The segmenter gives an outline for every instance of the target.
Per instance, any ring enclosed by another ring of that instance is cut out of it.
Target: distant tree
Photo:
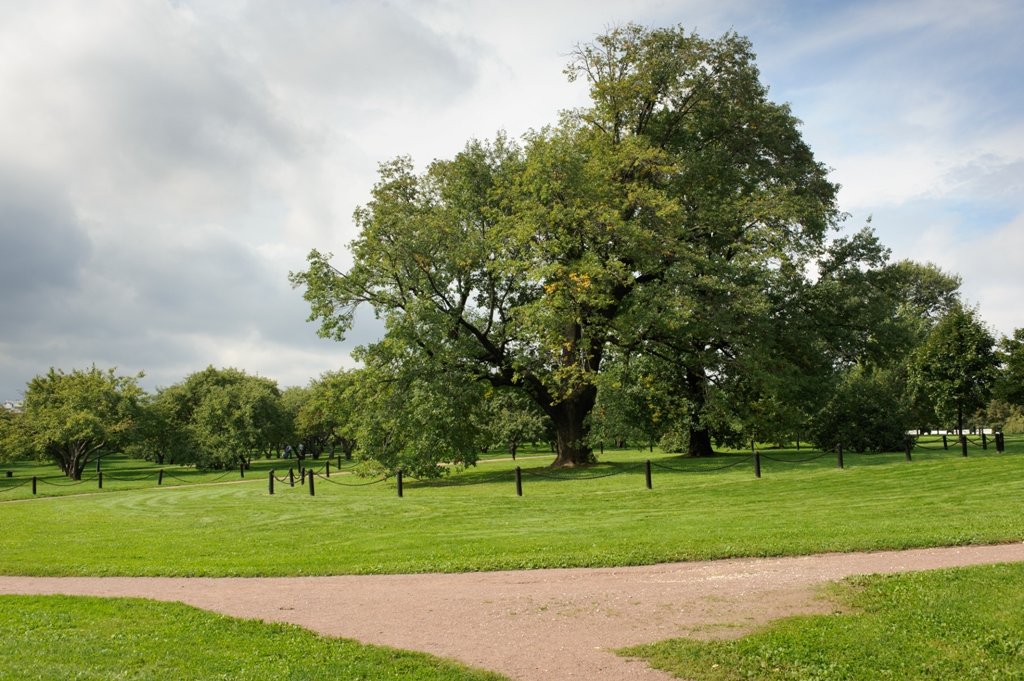
[[[993,391],[995,397],[1007,403],[1020,407],[1024,407],[1024,327],[1015,330],[1012,336],[1000,339],[998,356],[1000,363],[1000,369]]]
[[[956,305],[933,328],[925,341],[915,352],[912,365],[912,382],[929,400],[940,420],[956,420],[958,432],[963,433],[964,416],[982,408],[986,404],[998,376],[999,361],[994,348],[996,340],[980,320],[976,311]]]
[[[174,406],[162,390],[154,396],[146,395],[139,402],[139,410],[134,428],[124,450],[130,456],[156,462],[159,464],[189,462],[196,447],[190,430],[174,417]]]
[[[354,392],[359,370],[348,371],[340,370],[322,374],[320,378],[311,382],[308,387],[301,389],[302,398],[294,409],[294,430],[307,452],[312,452],[314,457],[330,448],[332,455],[339,446],[349,460],[355,448],[355,415],[359,408]],[[283,395],[288,405],[289,389]]]
[[[357,373],[350,393],[358,406],[353,415],[357,455],[366,471],[392,473],[400,469],[417,477],[436,477],[444,475],[454,468],[476,464],[482,435],[480,420],[472,416],[484,400],[483,387],[456,370],[440,370],[429,364],[389,359],[379,353],[360,356],[367,364]]]
[[[889,373],[881,370],[867,371],[858,367],[845,376],[827,404],[816,414],[809,424],[808,439],[820,449],[834,451],[841,445],[848,451],[863,452],[899,451],[905,443],[906,432],[913,425],[901,382],[894,380]]]
[[[87,465],[102,455],[118,450],[126,444],[139,413],[139,401],[144,393],[136,381],[142,376],[118,376],[113,369],[103,371],[93,366],[89,369],[67,372],[52,368],[44,375],[36,376],[28,383],[21,410],[7,424],[9,445],[14,452],[20,452],[42,460],[49,459],[55,462],[68,477],[78,480]]]
[[[203,467],[223,468],[249,462],[252,456],[284,441],[288,433],[289,423],[281,402],[281,395],[276,383],[271,379],[249,375],[237,369],[216,369],[212,366],[188,376],[183,382],[163,390],[161,397],[170,403],[169,411],[177,422],[187,429],[195,449],[192,453],[193,462]]]
[[[26,455],[24,451],[20,449],[20,444],[15,434],[16,422],[21,414],[12,407],[0,406],[0,462],[4,463],[18,459]]]
[[[516,458],[519,446],[526,442],[543,439],[548,429],[548,418],[536,405],[520,392],[505,390],[493,391],[485,397],[481,416],[484,421],[483,432],[488,444],[500,443],[508,449],[513,459]]]

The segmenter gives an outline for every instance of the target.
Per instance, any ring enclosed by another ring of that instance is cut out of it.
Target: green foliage
[[[222,468],[236,466],[258,452],[265,451],[283,441],[290,427],[276,382],[266,378],[249,375],[237,369],[216,369],[212,367],[192,374],[183,381],[162,391],[157,399],[168,404],[167,409],[177,426],[186,430],[189,443],[194,448],[190,455],[196,464],[205,467]]]
[[[645,658],[653,666],[683,678],[705,681],[807,680],[850,681],[887,678],[926,681],[959,681],[963,679],[1024,679],[1024,564],[1009,564],[896,575],[852,578],[833,591],[843,609],[852,609],[854,613],[790,618],[768,625],[765,629],[733,641],[702,642],[680,639],[626,649],[621,654]]]
[[[330,266],[330,256],[312,251],[307,271],[291,275],[293,284],[302,287],[323,335],[341,338],[351,325],[355,306],[368,303],[387,321],[387,344],[401,346],[410,361],[495,387],[522,390],[555,424],[559,466],[591,461],[588,428],[606,352],[616,347],[633,354],[663,354],[683,376],[694,424],[701,421],[704,393],[726,364],[738,371],[755,363],[734,360],[755,351],[772,330],[774,291],[799,274],[839,217],[826,169],[814,160],[788,107],[768,101],[748,41],[733,34],[709,41],[678,28],[651,30],[629,24],[576,49],[566,73],[590,84],[591,107],[564,113],[560,125],[527,135],[522,148],[499,136],[493,143],[472,142],[452,160],[434,162],[420,175],[406,158],[383,164],[370,203],[355,213],[361,236],[353,243],[354,266],[344,274]]]
[[[122,450],[130,456],[163,464],[190,461],[195,450],[191,431],[175,418],[174,407],[167,393],[160,393],[155,396],[146,395],[140,400],[137,418],[131,435]]]
[[[993,399],[988,405],[983,413],[979,413],[975,420],[980,426],[989,428],[1009,434],[1019,434],[1024,433],[1024,407],[1013,405],[998,399]]]
[[[349,371],[340,370],[325,373],[301,393],[305,396],[294,411],[294,424],[295,432],[305,445],[305,449],[316,452],[339,446],[349,459],[356,445],[356,417],[362,411],[356,389],[360,375],[359,370]],[[285,397],[290,393],[286,390]]]
[[[979,319],[976,310],[955,306],[941,319],[915,353],[912,365],[914,383],[930,401],[938,418],[948,423],[956,417],[958,428],[962,428],[962,416],[981,408],[986,404],[997,377],[998,359],[994,351],[995,339]]]
[[[472,417],[484,399],[483,386],[455,370],[441,372],[431,364],[414,363],[410,357],[402,361],[381,362],[378,354],[359,373],[351,395],[359,410],[354,419],[358,458],[364,461],[363,471],[370,474],[393,473],[400,469],[413,477],[432,478],[447,474],[454,469],[476,463],[482,434],[479,420]]]
[[[1011,337],[1005,337],[1000,340],[998,356],[1001,364],[999,375],[993,389],[994,396],[1004,401],[1019,407],[1024,407],[1024,328],[1016,329]]]
[[[499,444],[507,448],[514,460],[520,445],[526,442],[542,441],[547,439],[550,431],[550,419],[531,401],[520,391],[506,390],[493,390],[485,394],[482,408],[478,409],[485,446],[493,444]]]
[[[10,681],[78,679],[82,681],[106,681],[110,679],[138,679],[176,681],[183,679],[229,679],[243,681],[290,679],[313,681],[380,679],[424,681],[499,681],[504,677],[427,655],[321,636],[294,625],[268,623],[226,617],[177,603],[163,603],[147,600],[57,596],[0,596],[0,646],[4,651],[4,665],[0,677]]]
[[[20,450],[20,444],[17,437],[15,429],[19,413],[5,407],[0,407],[0,462],[14,461],[24,455],[24,452]]]
[[[869,372],[858,368],[846,375],[828,402],[812,419],[807,430],[809,440],[822,450],[835,451],[840,444],[846,451],[863,452],[901,451],[906,442],[906,434],[911,426],[910,415],[904,396],[904,388],[901,381],[890,372],[880,371]]]
[[[44,375],[34,377],[28,384],[20,412],[8,415],[4,449],[57,463],[65,475],[77,480],[88,463],[107,452],[115,451],[127,442],[139,411],[138,403],[143,391],[137,384],[138,377],[117,376],[114,369],[103,371],[93,366],[85,370],[73,370],[69,373],[52,368]]]

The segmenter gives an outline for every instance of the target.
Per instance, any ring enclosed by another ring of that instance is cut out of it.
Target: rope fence
[[[790,464],[801,464],[816,461],[828,456],[832,456],[831,452],[824,452],[814,456],[798,459],[789,459],[774,457],[761,453],[760,458],[776,462]]]
[[[753,455],[746,455],[733,462],[719,466],[707,468],[693,469],[680,468],[666,465],[658,462],[652,462],[653,467],[665,470],[682,473],[699,473],[712,472],[730,469],[750,461]]]
[[[407,475],[401,470],[370,480],[347,482],[339,478],[354,479],[349,470],[359,464],[358,460],[344,469],[328,461],[318,469],[310,467],[292,468],[279,476],[275,470],[267,470],[269,493],[274,494],[276,482],[289,488],[308,487],[309,495],[315,495],[315,481],[327,482],[339,487],[369,487],[396,478],[398,497],[404,496],[404,481],[416,482],[419,488],[484,485],[499,483],[509,473],[514,474],[517,496],[523,496],[523,477],[552,482],[586,481],[603,479],[644,470],[646,488],[652,489],[652,469],[672,473],[711,473],[728,470],[753,462],[755,477],[761,478],[761,460],[787,465],[809,464],[830,457],[837,457],[838,468],[845,468],[843,447],[796,459],[770,455],[752,445],[751,453],[729,455],[729,460],[718,465],[710,465],[711,459],[684,459],[667,462],[646,460],[642,462],[616,464],[614,470],[585,469],[515,468],[507,473],[499,470],[476,478],[419,478]],[[214,477],[205,477],[210,474],[198,471],[186,477],[162,470],[126,469],[112,474],[100,470],[93,476],[71,481],[63,476],[33,477],[16,480],[8,470],[6,478],[0,478],[0,495],[32,484],[31,494],[36,496],[38,484],[56,487],[73,487],[94,481],[102,490],[104,481],[139,483],[155,478],[161,486],[165,477],[185,485],[214,484],[237,471],[227,470]],[[909,463],[913,449],[953,452],[960,449],[964,457],[968,447],[987,449],[991,443],[999,454],[1005,452],[1005,436],[997,432],[990,440],[985,433],[979,437],[958,436],[924,440],[920,437],[908,437],[904,453]],[[244,465],[237,472],[243,480],[246,472]],[[345,476],[331,477],[332,468]]]

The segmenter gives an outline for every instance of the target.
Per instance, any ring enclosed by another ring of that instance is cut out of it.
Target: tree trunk
[[[592,449],[586,442],[588,431],[586,420],[596,401],[596,387],[587,386],[568,398],[550,408],[547,412],[554,422],[556,437],[556,458],[551,467],[572,467],[595,462]]]
[[[709,430],[705,427],[697,427],[691,426],[689,430],[689,438],[687,454],[692,457],[708,457],[714,454]]]
[[[696,370],[687,367],[685,381],[686,393],[691,405],[690,415],[689,438],[687,452],[690,457],[708,457],[714,454],[712,446],[710,432],[706,425],[701,425],[701,417],[705,407],[706,399],[707,375],[703,368]]]

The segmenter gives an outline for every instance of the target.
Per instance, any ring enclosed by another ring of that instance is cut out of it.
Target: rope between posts
[[[75,481],[64,483],[51,482],[50,480],[43,478],[37,478],[37,481],[48,485],[61,487],[68,486],[75,486],[86,482],[89,480],[82,479]]]
[[[563,476],[543,473],[527,469],[522,469],[522,473],[536,477],[558,481],[589,480],[605,478],[625,473],[639,467],[637,466],[631,466],[623,469],[602,474],[571,476]]]
[[[332,478],[330,478],[317,474],[317,477],[331,484],[349,487],[359,487],[377,484],[388,479],[387,476],[381,478],[373,481],[362,483],[347,483],[339,482]]]
[[[138,477],[119,477],[104,473],[104,480],[126,481],[133,482],[145,480],[156,477],[160,474],[158,473],[151,473]]]
[[[0,493],[13,490],[25,485],[32,481],[31,479],[27,479],[19,483],[9,486],[4,489],[0,490]]]
[[[923,445],[915,441],[914,446],[916,448],[924,449],[941,451],[945,451],[946,448],[939,446],[935,446]]]
[[[694,473],[713,472],[730,468],[749,462],[752,455],[748,455],[734,462],[720,466],[710,468],[706,468],[697,470],[672,467],[660,463],[652,462],[652,467],[658,468],[671,471],[685,473]]]
[[[763,454],[760,454],[760,458],[781,463],[798,464],[805,463],[817,460],[832,454],[827,452],[807,458],[795,460],[785,459],[778,458]]]

